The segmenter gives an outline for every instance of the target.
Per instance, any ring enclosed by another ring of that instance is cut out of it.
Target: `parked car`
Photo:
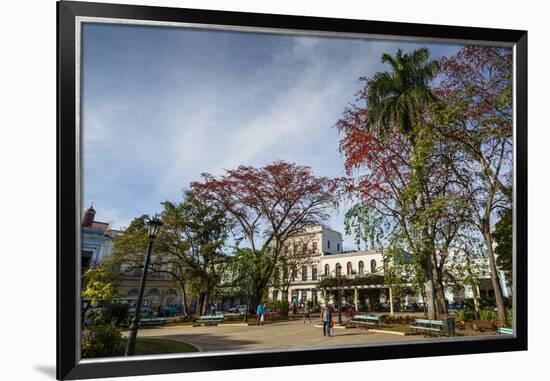
[[[228,309],[228,312],[233,313],[245,314],[247,309],[247,306],[245,305],[238,305],[234,307]]]
[[[140,311],[141,316],[143,316],[152,315],[152,311],[153,312],[151,308],[146,306],[142,306]],[[136,306],[134,305],[128,309],[129,314],[133,315],[134,314],[136,313]]]
[[[343,312],[347,312],[349,310],[354,308],[354,305],[353,304],[343,303],[342,306],[342,310]]]
[[[167,304],[169,305],[165,305],[160,308],[160,312],[162,315],[166,315],[170,316],[174,315],[179,312],[180,312],[180,306],[179,306],[176,304]]]

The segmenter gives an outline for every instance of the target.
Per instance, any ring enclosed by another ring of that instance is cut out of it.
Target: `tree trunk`
[[[435,257],[435,253],[430,256],[432,261],[432,268],[434,284],[435,294],[435,301],[436,313],[437,315],[446,316],[448,313],[447,302],[445,297],[445,293],[443,284],[442,275],[440,271],[438,271]]]
[[[254,290],[250,308],[251,314],[255,314],[257,305],[262,302],[263,297],[264,293],[264,287],[260,286],[255,286]]]
[[[471,286],[472,288],[472,293],[474,305],[474,309],[476,314],[476,317],[479,317],[479,312],[480,308],[479,301],[478,288],[477,284],[475,284]]]
[[[479,300],[478,287],[477,280],[478,279],[474,280],[474,275],[472,271],[471,262],[469,256],[466,257],[467,263],[467,273],[469,277],[472,281],[470,286],[472,289],[472,296],[474,304],[474,310],[477,318],[479,317],[479,313],[480,309]]]
[[[185,282],[181,281],[180,282],[180,287],[182,294],[182,311],[183,315],[187,317],[189,315],[188,312],[187,297],[185,285]]]
[[[210,302],[210,298],[211,292],[210,294],[210,289],[207,289],[209,290],[205,292],[204,296],[203,311],[204,309],[203,315],[209,314],[208,313],[208,306]]]
[[[198,300],[198,304],[196,312],[197,316],[204,315],[205,303],[206,296],[205,293],[200,293],[199,296]]]
[[[433,279],[432,262],[430,256],[427,256],[424,265],[424,270],[425,282],[424,284],[426,297],[427,311],[427,315],[428,319],[436,320],[437,315],[436,311],[435,294],[435,289]]]
[[[492,283],[495,295],[495,299],[498,313],[498,317],[499,325],[504,326],[507,324],[506,318],[506,314],[502,290],[499,282],[496,264],[493,247],[492,239],[492,235],[489,224],[485,222],[484,231],[484,236],[486,244]]]

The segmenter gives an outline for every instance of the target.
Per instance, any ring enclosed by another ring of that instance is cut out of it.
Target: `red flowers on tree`
[[[258,258],[257,262],[262,264],[261,268],[256,269],[253,281],[254,293],[252,303],[259,302],[262,298],[282,251],[283,245],[288,238],[300,232],[304,227],[323,223],[328,217],[327,210],[336,203],[333,194],[335,187],[333,182],[327,178],[315,176],[309,167],[283,161],[277,161],[263,167],[241,166],[234,170],[227,170],[225,174],[217,177],[209,174],[202,174],[203,180],[191,184],[192,188],[204,198],[219,203],[232,218],[238,231],[242,234],[237,241],[245,239]]]

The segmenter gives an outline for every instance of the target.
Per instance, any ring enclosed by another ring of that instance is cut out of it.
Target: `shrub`
[[[478,318],[476,312],[473,310],[467,309],[463,309],[465,310],[460,310],[456,312],[456,318],[465,321],[472,321],[477,319]]]
[[[110,303],[105,309],[103,313],[102,320],[103,318],[103,324],[113,324],[116,326],[127,325],[129,319],[128,304],[124,303]]]
[[[410,324],[414,322],[415,318],[415,317],[407,315],[405,316],[393,316],[386,314],[380,316],[380,322],[383,324]]]
[[[273,309],[283,316],[288,316],[289,308],[289,302],[286,300],[278,300],[273,303]]]
[[[492,321],[496,321],[497,319],[497,315],[495,311],[493,310],[489,310],[485,309],[487,310],[481,310],[479,313],[479,320]]]
[[[86,335],[82,337],[81,346],[83,358],[109,357],[122,355],[124,351],[124,347],[122,341],[122,337],[120,329],[113,325],[109,324],[98,324],[92,326]]]
[[[507,323],[509,327],[512,327],[513,325],[513,310],[511,309],[507,309],[506,311]]]

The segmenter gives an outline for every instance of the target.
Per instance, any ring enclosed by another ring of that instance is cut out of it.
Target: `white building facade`
[[[337,299],[337,290],[342,291],[342,303],[354,305],[357,310],[364,308],[373,309],[377,305],[389,305],[390,299],[395,299],[391,289],[384,281],[385,259],[381,251],[343,251],[343,243],[342,234],[325,226],[314,226],[304,229],[304,233],[293,238],[285,248],[290,254],[299,252],[308,254],[300,256],[304,260],[295,262],[285,271],[279,271],[276,276],[281,277],[282,281],[275,280],[270,287],[268,297],[274,301],[286,300],[290,303],[309,303],[315,306],[335,303]],[[402,284],[407,292],[401,295],[401,303],[405,306],[423,302],[421,295],[415,295],[412,291],[412,284]],[[450,302],[472,297],[472,290],[468,287],[458,293],[454,293],[449,286],[445,291],[446,297]],[[490,292],[490,277],[488,273],[481,275],[481,283],[478,292]],[[500,273],[501,287],[507,297],[509,288],[504,284],[504,277]],[[289,270],[289,278],[282,275]],[[331,279],[330,284],[322,281],[327,279]],[[337,268],[341,269],[338,277]],[[387,265],[392,266],[392,262]]]
[[[340,281],[365,278],[374,275],[384,276],[383,267],[384,259],[382,253],[378,251],[343,251],[343,243],[342,234],[325,226],[312,226],[305,229],[304,233],[291,240],[286,250],[293,251],[300,251],[307,254],[306,258],[300,263],[295,263],[293,267],[287,270],[295,274],[290,274],[289,281],[270,288],[269,293],[269,298],[274,301],[281,300],[286,300],[290,303],[302,303],[309,302],[315,305],[330,304],[334,303],[336,287],[321,287],[321,283],[324,279],[331,278],[335,280],[340,276]],[[349,290],[344,293],[344,300],[359,307],[359,291],[366,288],[382,290],[382,301],[385,300],[387,287],[381,281],[379,285],[371,285],[341,286],[341,290]],[[286,272],[280,271],[279,276]],[[339,267],[340,273],[336,272]]]

